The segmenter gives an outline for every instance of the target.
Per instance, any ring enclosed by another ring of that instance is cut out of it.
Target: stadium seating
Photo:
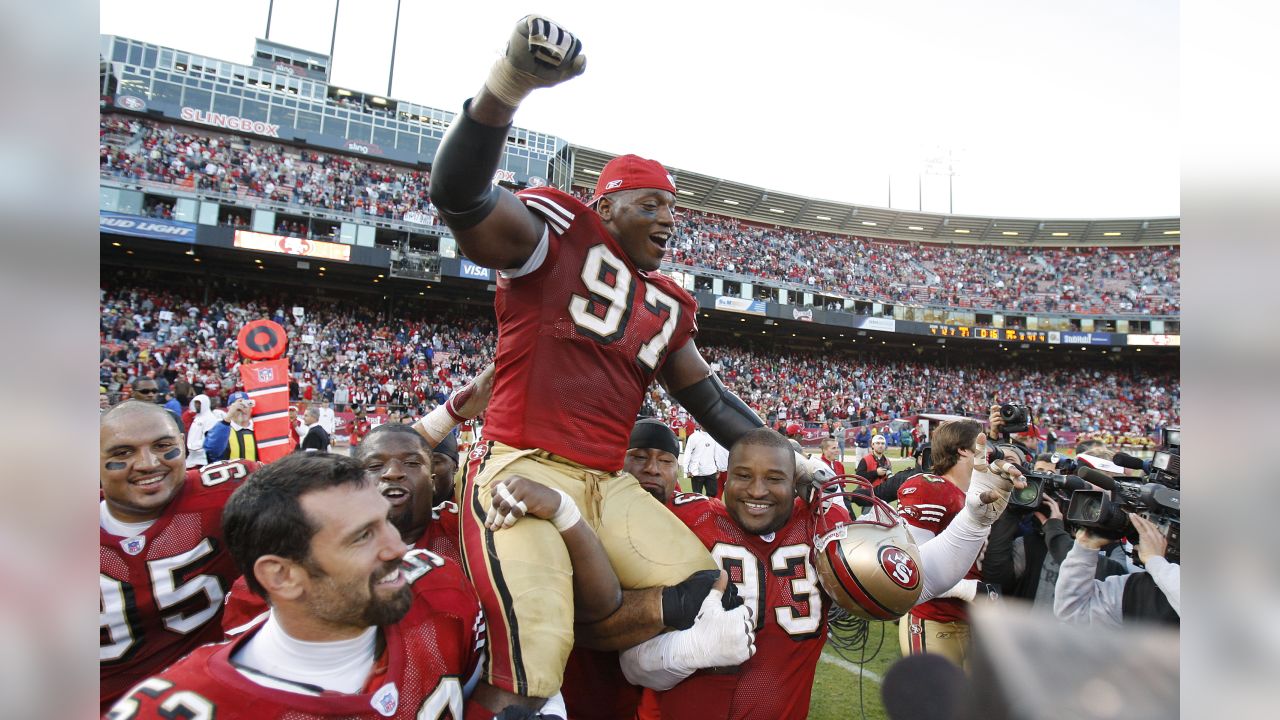
[[[267,286],[248,287],[226,282],[211,288],[211,303],[202,304],[203,291],[158,290],[155,280],[105,279],[102,291],[100,381],[114,400],[124,393],[134,377],[173,371],[225,392],[238,383],[235,334],[245,319],[269,315],[290,332],[292,370],[304,377],[298,392],[303,399],[333,403],[345,394],[347,403],[386,406],[419,414],[430,399],[440,400],[469,379],[493,357],[497,331],[491,317],[462,309],[388,319],[372,308],[350,303],[326,305]],[[1085,369],[1063,364],[1041,367],[1025,363],[1012,375],[1005,366],[969,360],[941,362],[877,352],[815,353],[700,342],[705,357],[718,365],[723,380],[764,417],[772,414],[816,424],[838,418],[878,423],[923,412],[981,414],[992,389],[1005,393],[1003,400],[1026,402],[1059,432],[1147,436],[1159,425],[1179,423],[1180,392],[1176,373],[1121,369]],[[307,308],[300,322],[290,314],[295,304]],[[671,401],[663,396],[654,410],[665,414]],[[333,381],[333,389],[323,394],[318,388],[325,377]]]
[[[1178,247],[1117,248],[1113,247],[1045,248],[908,243],[757,224],[685,209],[667,259],[674,263],[799,284],[815,291],[877,301],[988,311],[1176,315],[1180,308],[1180,263]],[[199,189],[239,198],[265,198],[281,203],[398,220],[413,210],[436,222],[428,197],[429,173],[384,163],[122,116],[104,115],[100,121],[100,172],[105,177]],[[306,235],[306,227],[285,226],[283,234]]]

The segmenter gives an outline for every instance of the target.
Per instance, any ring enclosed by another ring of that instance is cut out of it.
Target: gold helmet
[[[919,549],[896,511],[873,494],[871,485],[857,476],[840,476],[823,483],[821,500],[812,503],[816,516],[814,541],[816,570],[822,587],[839,606],[858,617],[877,620],[891,620],[906,614],[917,602],[924,587]],[[832,499],[843,496],[862,504],[871,503],[872,509],[861,518],[843,520],[843,513],[828,513]],[[845,483],[858,485],[864,492],[845,492]]]

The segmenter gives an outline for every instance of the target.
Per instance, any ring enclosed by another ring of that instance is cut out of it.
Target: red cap
[[[633,189],[660,189],[676,194],[676,188],[672,177],[661,164],[656,161],[642,158],[632,153],[614,158],[604,168],[599,177],[595,192],[589,204],[593,204],[606,194]]]

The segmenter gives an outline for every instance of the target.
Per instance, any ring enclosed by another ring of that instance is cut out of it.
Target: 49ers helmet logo
[[[880,548],[878,555],[878,559],[883,570],[898,585],[906,589],[914,589],[919,583],[920,575],[914,560],[905,550],[893,545],[887,545]]]

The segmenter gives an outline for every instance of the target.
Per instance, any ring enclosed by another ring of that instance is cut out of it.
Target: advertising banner
[[[715,302],[716,309],[755,315],[766,315],[766,304],[765,301],[721,296],[717,296]]]
[[[105,211],[100,211],[100,232],[194,244],[196,237],[196,226],[191,223],[142,217]]]
[[[350,261],[351,246],[342,244],[240,230],[235,230],[233,244],[235,248],[329,260]]]
[[[863,317],[858,322],[857,327],[868,330],[888,332],[897,332],[896,320],[892,318],[874,317]]]
[[[465,258],[459,258],[460,262],[458,272],[459,277],[489,281],[493,281],[493,270],[475,264]]]
[[[1180,335],[1154,334],[1129,334],[1127,337],[1127,344],[1133,346],[1180,346]]]

